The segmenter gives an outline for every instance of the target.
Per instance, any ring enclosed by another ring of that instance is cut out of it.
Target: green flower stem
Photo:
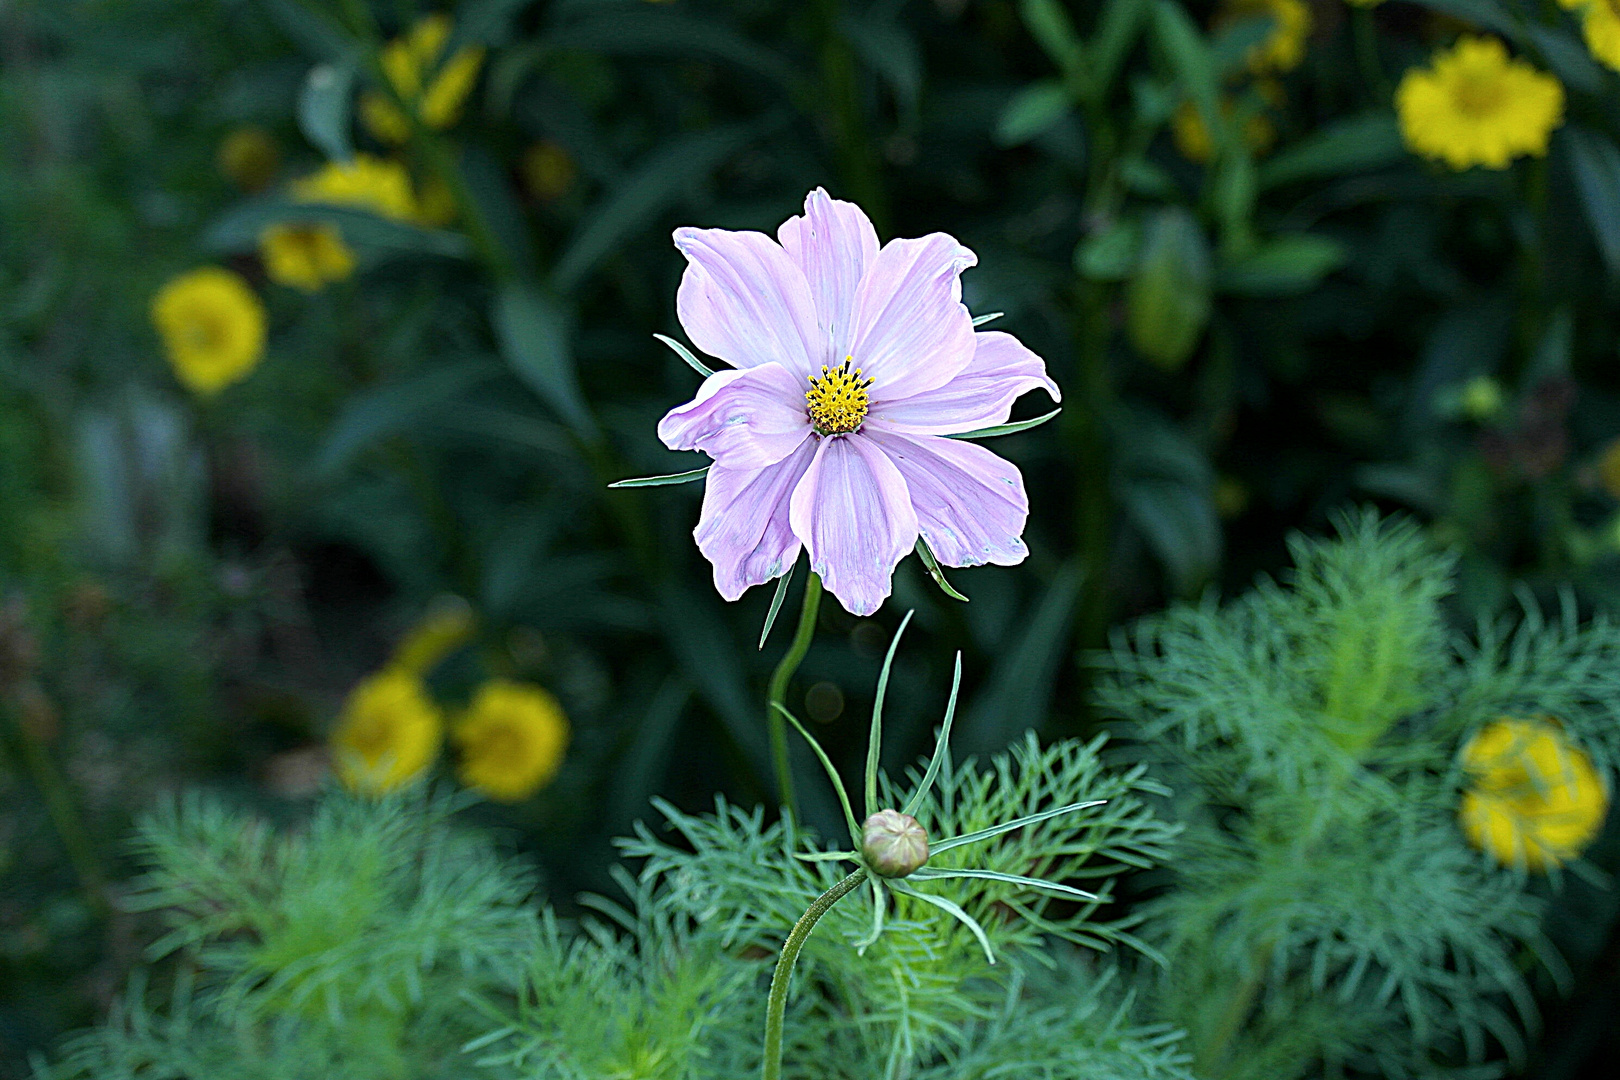
[[[785,942],[774,972],[769,992],[762,1072],[762,1080],[780,1080],[785,1009],[791,975],[799,954],[821,917],[845,896],[856,889],[866,880],[867,871],[861,867],[834,885],[815,900],[797,922]]]
[[[11,719],[26,767],[44,800],[47,813],[62,843],[89,906],[98,917],[105,918],[112,913],[105,885],[106,878],[82,820],[67,781],[52,759],[45,745],[14,710],[0,703],[0,712]]]
[[[777,706],[785,707],[788,684],[805,656],[814,634],[822,592],[822,584],[818,574],[812,572],[808,575],[796,632],[788,650],[777,666],[770,680],[767,703],[767,721],[773,762],[782,808],[797,820],[797,811],[792,778],[785,721]]]

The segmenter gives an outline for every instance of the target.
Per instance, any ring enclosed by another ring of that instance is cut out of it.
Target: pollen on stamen
[[[817,433],[826,436],[857,431],[866,418],[869,404],[867,389],[872,383],[872,378],[863,378],[861,368],[850,369],[854,358],[850,356],[836,369],[823,365],[820,376],[810,378],[810,389],[806,392],[807,412]]]

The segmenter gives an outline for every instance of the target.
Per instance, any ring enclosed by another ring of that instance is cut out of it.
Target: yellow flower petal
[[[1608,811],[1608,792],[1589,756],[1569,741],[1558,724],[1548,719],[1500,718],[1477,732],[1462,749],[1462,763],[1473,782],[1459,804],[1459,820],[1468,839],[1503,865],[1521,865],[1533,870],[1545,870],[1574,858],[1595,838]]]
[[[1290,71],[1302,62],[1312,27],[1311,10],[1306,0],[1223,0],[1214,24],[1217,28],[1235,21],[1256,16],[1269,16],[1274,22],[1269,36],[1249,49],[1246,59],[1248,69],[1255,74]]]
[[[319,291],[326,283],[342,280],[351,275],[355,267],[355,253],[344,243],[337,227],[330,224],[310,223],[268,226],[260,235],[260,257],[271,280],[309,292]]]
[[[1453,49],[1436,53],[1429,68],[1408,70],[1395,94],[1402,134],[1408,147],[1419,155],[1439,160],[1458,172],[1476,165],[1502,170],[1520,155],[1545,156],[1551,132],[1563,122],[1564,92],[1560,82],[1523,61],[1509,58],[1505,46],[1496,38],[1463,37]]]
[[[290,192],[296,202],[349,206],[370,211],[393,220],[409,221],[416,218],[417,208],[409,175],[403,164],[366,154],[356,154],[350,162],[331,162],[315,173],[291,182]]]
[[[365,679],[349,694],[331,739],[337,775],[347,789],[377,796],[397,789],[421,777],[437,758],[442,737],[442,717],[419,678],[410,672],[389,668]]]
[[[452,736],[462,755],[458,774],[463,783],[496,801],[515,802],[527,798],[553,778],[561,764],[569,738],[569,725],[560,705],[552,695],[536,685],[494,679],[481,687]]]
[[[262,358],[266,336],[266,314],[259,298],[237,273],[217,267],[204,267],[179,276],[165,285],[152,300],[151,317],[165,347],[166,355],[178,379],[196,394],[211,395],[249,375]]]
[[[1602,63],[1620,72],[1620,0],[1591,0],[1583,5],[1583,35],[1592,55]]]

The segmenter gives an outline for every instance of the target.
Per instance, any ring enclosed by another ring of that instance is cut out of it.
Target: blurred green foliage
[[[929,645],[896,665],[891,722],[901,762],[926,746],[951,648],[966,652],[961,747],[994,752],[1034,727],[1054,736],[1092,732],[1093,653],[1124,619],[1282,567],[1290,528],[1318,529],[1348,499],[1407,510],[1456,555],[1456,592],[1421,617],[1468,629],[1516,610],[1514,590],[1566,601],[1578,617],[1620,600],[1620,321],[1620,78],[1588,53],[1579,14],[1521,0],[1395,0],[1370,9],[1314,1],[1299,67],[1256,77],[1247,57],[1277,25],[1178,0],[461,0],[12,0],[0,5],[0,667],[0,1077],[110,1003],[155,928],[124,908],[130,819],[162,789],[198,783],[288,817],[324,782],[324,741],[343,698],[446,592],[472,604],[480,634],[433,673],[434,693],[455,706],[490,675],[537,681],[558,694],[576,736],[557,782],[513,809],[470,809],[543,864],[555,901],[608,885],[611,848],[657,793],[689,809],[720,792],[751,806],[770,789],[761,695],[786,634],[755,650],[769,590],[723,605],[691,541],[698,487],[607,490],[610,480],[693,469],[697,459],[660,450],[652,426],[697,380],[652,334],[682,338],[672,305],[682,261],[667,239],[676,224],[773,230],[818,183],[866,208],[884,238],[945,229],[979,252],[964,299],[1042,353],[1066,397],[1059,421],[995,444],[1026,473],[1033,505],[1027,565],[951,573],[970,604],[948,600],[908,561],[884,614],[858,621],[828,604],[791,700],[841,765],[860,753],[862,715],[896,611],[912,608]],[[1565,86],[1567,112],[1546,156],[1458,173],[1407,153],[1391,103],[1396,81],[1467,27],[1495,34]],[[323,208],[358,256],[358,273],[312,294],[268,281],[257,248],[265,225],[310,220],[286,186],[350,151],[399,156],[418,194],[448,191],[452,217],[432,224]],[[240,271],[267,304],[270,347],[251,377],[211,399],[191,399],[168,369],[147,308],[164,281],[206,262]],[[434,8],[453,15],[452,46],[484,45],[483,69],[458,123],[382,144],[352,115],[362,91],[382,92],[377,50]],[[1577,969],[1573,999],[1531,1061],[1539,1076],[1572,1077],[1602,1044],[1617,988],[1613,900],[1572,881],[1543,924]],[[1359,745],[1417,706],[1425,653],[1390,657],[1388,699],[1343,738]],[[227,138],[249,126],[269,136],[250,169],[219,160]],[[1209,145],[1201,156],[1174,130],[1190,106]],[[824,794],[805,814],[830,833],[838,812]],[[798,754],[803,789],[822,792],[810,755]],[[1256,111],[1271,125],[1269,147],[1248,134]],[[1616,864],[1613,837],[1593,849],[1594,865]]]

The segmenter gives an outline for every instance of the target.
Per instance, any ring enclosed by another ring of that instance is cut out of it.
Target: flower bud
[[[929,855],[927,834],[915,818],[892,809],[885,809],[872,814],[863,825],[862,855],[869,869],[880,876],[894,878],[906,877],[924,865]]]

